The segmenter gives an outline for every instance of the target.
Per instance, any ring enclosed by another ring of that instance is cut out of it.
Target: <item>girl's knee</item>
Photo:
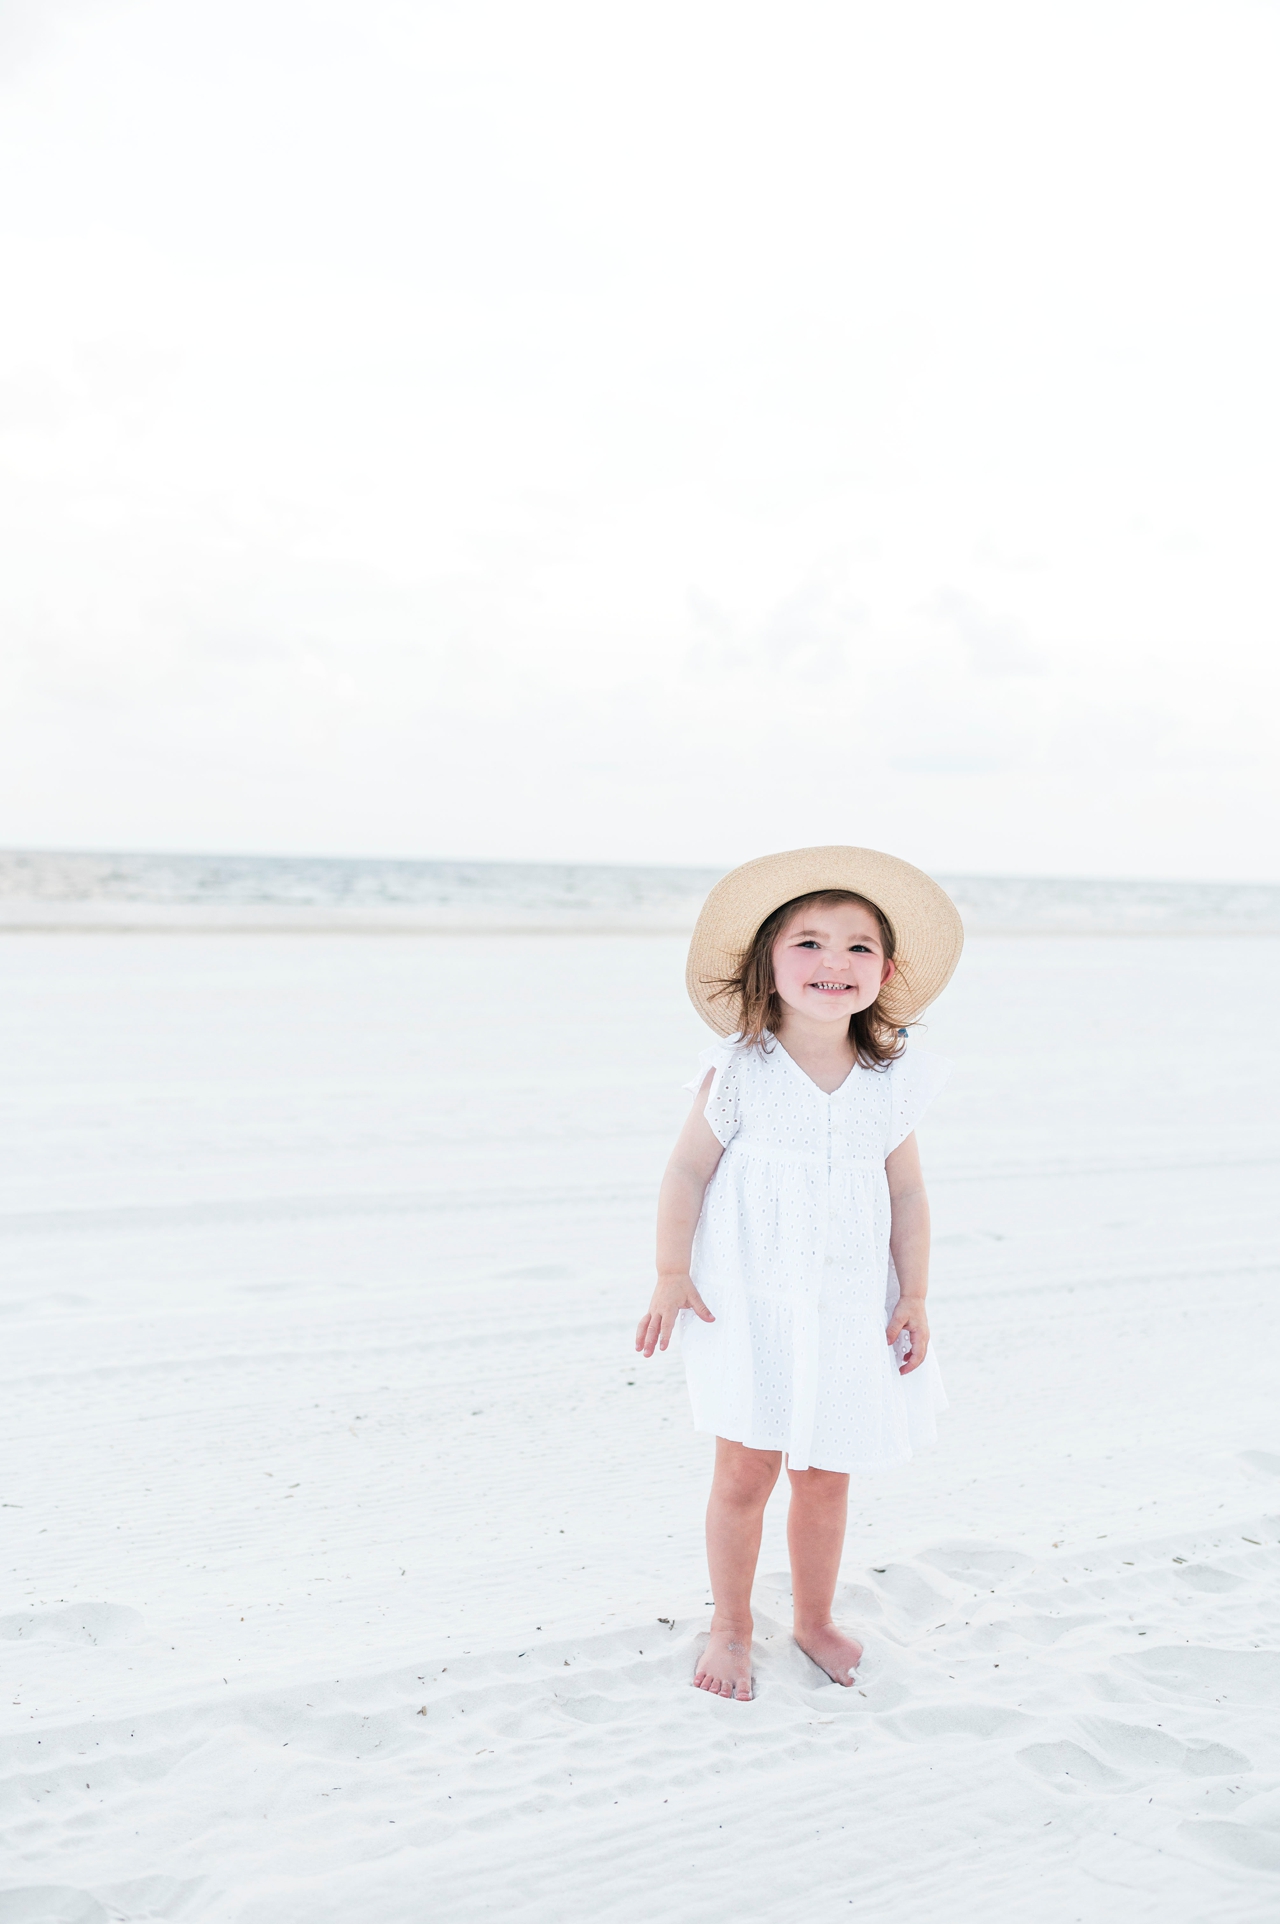
[[[781,1453],[756,1450],[718,1438],[714,1483],[717,1493],[728,1500],[748,1504],[765,1501],[776,1483],[781,1468]]]

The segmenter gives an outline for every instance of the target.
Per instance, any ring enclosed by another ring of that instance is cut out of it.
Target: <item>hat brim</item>
[[[728,873],[712,888],[701,910],[690,945],[686,974],[688,993],[701,1018],[721,1036],[738,1031],[742,1016],[734,996],[714,992],[736,973],[758,928],[769,914],[789,900],[825,890],[845,890],[864,896],[881,910],[894,930],[896,971],[880,993],[879,1004],[888,1020],[902,1027],[916,1020],[948,983],[960,958],[964,936],[960,914],[946,892],[925,873],[898,858],[873,850],[838,845],[790,851],[758,858]]]

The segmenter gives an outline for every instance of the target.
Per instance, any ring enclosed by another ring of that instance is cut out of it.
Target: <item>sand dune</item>
[[[1231,945],[1231,1000],[1251,1018],[1202,1045],[1191,1024],[1217,953],[1210,942],[977,942],[928,1036],[958,1067],[922,1134],[938,1226],[934,1317],[952,1401],[939,1450],[856,1495],[840,1606],[868,1643],[856,1689],[831,1686],[788,1640],[782,1503],[770,1509],[760,1587],[757,1701],[723,1705],[687,1688],[708,1605],[699,1533],[709,1446],[691,1433],[677,1358],[637,1365],[628,1338],[646,1289],[652,1194],[700,1035],[680,991],[681,943],[658,938],[398,939],[16,936],[0,946],[6,1061],[0,1327],[4,1449],[0,1924],[95,1924],[111,1919],[288,1924],[440,1918],[759,1920],[877,1916],[1069,1920],[1271,1920],[1280,1908],[1280,1423],[1276,1413],[1275,943]]]

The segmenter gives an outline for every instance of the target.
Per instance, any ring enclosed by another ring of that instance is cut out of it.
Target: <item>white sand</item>
[[[648,1292],[652,1197],[701,1034],[681,992],[682,941],[658,937],[12,936],[3,942],[2,1552],[1,1924],[177,1919],[234,1924],[420,1924],[421,1919],[750,1920],[1273,1920],[1280,1912],[1280,1414],[1276,1392],[1276,941],[978,939],[929,1032],[958,1071],[921,1133],[936,1208],[935,1326],[953,1403],[936,1453],[855,1495],[840,1610],[868,1643],[859,1689],[832,1686],[787,1642],[783,1498],[771,1508],[762,1567],[757,1701],[726,1705],[687,1687],[707,1609],[700,1526],[711,1444],[691,1432],[677,1357],[637,1365],[630,1334]]]

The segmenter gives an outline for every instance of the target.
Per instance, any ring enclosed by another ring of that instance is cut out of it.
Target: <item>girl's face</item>
[[[775,986],[785,1008],[818,1021],[847,1024],[851,1015],[870,1006],[894,972],[894,964],[884,954],[884,940],[874,913],[852,902],[829,905],[812,905],[797,912],[775,941],[772,958]]]

